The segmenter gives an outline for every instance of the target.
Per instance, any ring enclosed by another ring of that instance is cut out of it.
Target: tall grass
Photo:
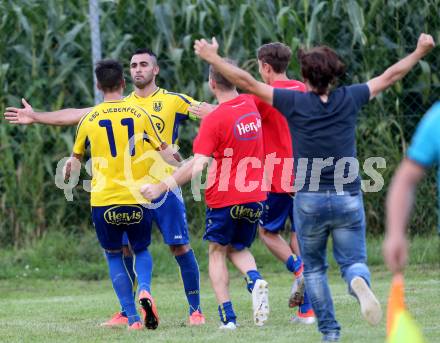
[[[127,66],[131,52],[137,47],[148,46],[158,53],[161,69],[159,84],[165,88],[189,94],[196,98],[211,101],[206,82],[206,65],[194,57],[192,45],[195,38],[216,36],[219,40],[223,54],[239,59],[241,65],[256,75],[255,51],[262,43],[278,40],[285,42],[295,51],[297,47],[327,44],[337,49],[349,68],[344,83],[366,81],[413,48],[421,31],[430,32],[440,41],[440,0],[369,1],[365,0],[235,1],[191,0],[173,1],[101,0],[101,25],[104,56],[122,59]],[[38,109],[90,106],[93,102],[91,52],[86,0],[73,1],[5,0],[0,2],[0,36],[0,113],[8,105],[18,105],[23,95]],[[89,227],[87,193],[76,192],[74,204],[66,202],[61,191],[54,186],[53,175],[57,161],[68,154],[73,141],[74,129],[37,126],[23,128],[10,126],[2,121],[0,128],[0,246],[24,246],[35,243],[49,232],[82,233]],[[361,161],[370,156],[384,156],[388,166],[383,172],[386,185],[406,148],[417,121],[440,94],[438,49],[436,50],[405,79],[366,108],[361,115],[358,133],[358,150]],[[437,221],[435,214],[435,190],[431,179],[422,186],[411,231],[419,233],[432,233]],[[383,231],[383,204],[386,189],[366,196],[369,229],[374,235]],[[188,216],[193,234],[203,229],[203,204],[191,201],[187,191]],[[197,124],[187,123],[182,131],[182,152],[189,155]],[[289,70],[291,77],[299,78],[298,63],[294,57]]]

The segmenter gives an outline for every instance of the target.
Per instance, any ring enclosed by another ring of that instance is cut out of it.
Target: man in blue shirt
[[[359,165],[356,158],[355,135],[356,117],[362,106],[406,75],[435,46],[431,35],[421,34],[415,50],[409,55],[389,68],[381,75],[370,80],[364,84],[346,86],[334,89],[333,85],[345,71],[345,66],[333,50],[323,45],[306,51],[300,50],[298,56],[304,81],[309,91],[304,93],[275,88],[256,80],[246,71],[225,63],[217,53],[218,45],[215,39],[210,43],[203,39],[195,42],[195,52],[231,82],[243,90],[256,95],[279,110],[287,119],[292,136],[295,140],[293,147],[295,163],[295,184],[296,192],[294,214],[304,265],[304,276],[307,290],[318,321],[318,326],[325,342],[339,341],[341,328],[335,317],[334,309],[327,278],[326,246],[330,234],[333,239],[333,252],[351,294],[359,300],[362,314],[368,323],[376,325],[381,321],[382,313],[380,305],[370,288],[370,273],[366,263],[365,216],[358,172]]]
[[[410,214],[413,204],[414,195],[417,185],[424,175],[426,169],[434,165],[439,165],[440,159],[440,102],[437,102],[426,114],[418,126],[406,156],[396,172],[389,190],[387,201],[387,229],[383,252],[387,264],[390,270],[394,273],[401,272],[405,266],[408,254],[408,246],[405,234],[405,229],[408,223]],[[440,180],[440,168],[437,173]]]

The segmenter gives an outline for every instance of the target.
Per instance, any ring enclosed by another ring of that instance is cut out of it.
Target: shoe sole
[[[219,329],[219,330],[230,331],[236,330],[237,326],[235,325],[231,326],[225,325],[224,324],[220,326]]]
[[[295,292],[291,293],[291,294],[288,301],[288,306],[289,308],[293,308],[299,306],[304,302],[305,282],[304,278],[302,278],[299,282],[298,286]]]
[[[257,280],[252,293],[253,307],[254,323],[258,326],[263,326],[266,321],[267,321],[269,313],[268,283],[263,280]]]
[[[379,302],[363,278],[359,277],[356,277],[352,280],[350,285],[353,291],[356,295],[359,301],[362,315],[369,324],[375,326],[379,324],[382,318],[382,311],[381,306]]]
[[[305,325],[311,325],[315,323],[316,321],[317,320],[313,317],[303,318],[296,317],[291,319],[291,323]]]
[[[144,324],[147,329],[153,330],[157,329],[159,322],[159,318],[155,310],[154,311],[152,300],[148,298],[142,298],[138,301],[145,313]]]

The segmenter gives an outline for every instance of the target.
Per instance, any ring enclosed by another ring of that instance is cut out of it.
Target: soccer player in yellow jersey
[[[182,94],[170,92],[156,86],[156,78],[160,70],[156,56],[150,49],[137,49],[130,60],[130,71],[135,90],[126,97],[128,101],[141,107],[150,114],[161,139],[168,144],[176,144],[178,136],[179,124],[189,118],[188,106],[199,104],[191,98]],[[189,305],[189,321],[191,325],[205,324],[205,319],[200,309],[199,272],[197,261],[189,243],[188,227],[186,217],[186,212],[182,197],[177,193],[170,192],[157,201],[163,204],[151,210],[151,214],[161,232],[165,242],[169,247],[179,265],[186,295]],[[41,123],[52,125],[70,125],[77,124],[83,115],[89,112],[92,108],[78,109],[67,109],[51,112],[34,112],[31,106],[23,99],[24,108],[7,108],[4,117],[12,123],[21,124]],[[151,169],[151,174],[160,181],[172,172],[172,168],[167,167],[160,163],[156,163]],[[123,309],[104,324],[111,326],[126,323],[127,319]],[[126,246],[124,253],[127,270],[132,271],[132,259]],[[135,273],[131,272],[131,276],[133,279]]]
[[[134,301],[132,281],[126,271],[122,253],[122,234],[126,233],[136,258],[135,268],[138,279],[138,293],[144,325],[149,329],[157,329],[159,319],[153,299],[150,294],[152,261],[148,249],[151,239],[151,212],[139,204],[140,195],[136,195],[136,189],[148,174],[147,165],[142,157],[148,149],[165,149],[160,152],[169,161],[173,161],[163,151],[170,150],[157,134],[151,118],[143,109],[122,98],[122,92],[125,85],[122,64],[113,60],[98,61],[95,71],[99,88],[104,94],[104,102],[96,106],[82,118],[78,126],[72,156],[66,163],[64,170],[65,178],[69,178],[73,170],[79,173],[81,160],[88,145],[91,152],[93,176],[91,194],[92,219],[98,239],[105,252],[113,287],[127,316],[129,330],[143,329]]]

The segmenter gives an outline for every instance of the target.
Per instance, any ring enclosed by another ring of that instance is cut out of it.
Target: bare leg
[[[299,245],[297,238],[296,232],[291,232],[290,243],[290,247],[294,254],[295,254],[298,256],[300,256],[301,255]]]
[[[216,243],[209,242],[209,274],[211,282],[212,287],[216,295],[217,300],[218,304],[222,304],[229,301],[230,299],[228,287],[229,287],[229,276],[227,266],[226,264],[227,246],[223,246]]]
[[[234,265],[242,274],[246,275],[246,273],[250,270],[257,270],[257,268],[255,260],[253,256],[248,249],[244,249],[240,251],[236,250],[231,246],[228,246],[227,253],[227,255],[230,260]]]
[[[292,250],[293,250],[280,234],[271,232],[266,230],[261,226],[259,229],[259,234],[260,238],[266,246],[271,252],[272,254],[284,263],[285,263],[288,258],[292,255]]]

